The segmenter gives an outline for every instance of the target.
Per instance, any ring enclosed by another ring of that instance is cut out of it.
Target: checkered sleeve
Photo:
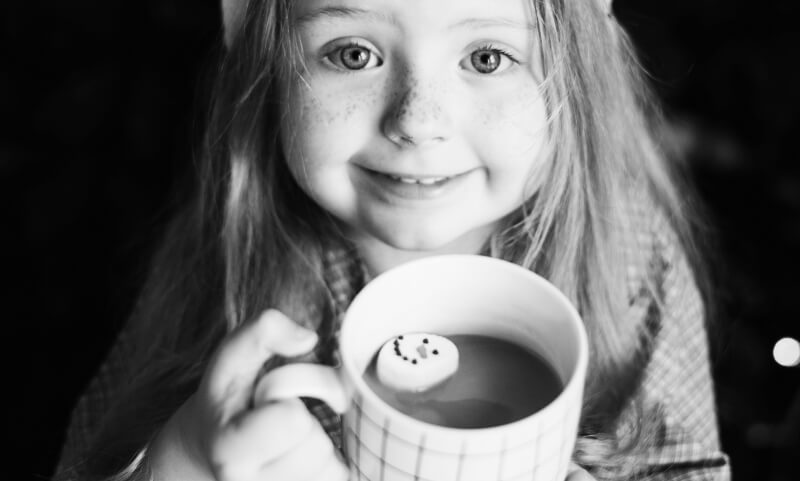
[[[730,476],[728,458],[720,449],[714,396],[710,365],[707,333],[705,325],[703,303],[684,254],[671,230],[663,223],[656,226],[654,247],[662,260],[663,276],[662,292],[664,304],[661,313],[661,327],[655,337],[651,361],[643,379],[642,392],[647,403],[656,403],[661,407],[663,415],[663,427],[656,446],[647,453],[645,463],[654,480],[728,480]]]
[[[118,337],[109,352],[106,358],[73,409],[60,455],[53,478],[54,481],[76,481],[82,478],[83,466],[94,434],[99,427],[102,416],[106,413],[118,392],[128,370],[127,361],[130,357],[132,347],[129,341],[129,335],[123,331]]]

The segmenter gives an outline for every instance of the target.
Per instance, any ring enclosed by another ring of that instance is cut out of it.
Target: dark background
[[[0,271],[4,273],[0,315],[5,343],[4,393],[9,405],[4,411],[5,436],[19,452],[5,462],[23,478],[42,479],[51,475],[72,404],[105,354],[106,346],[125,318],[140,283],[148,253],[173,204],[170,193],[191,166],[192,145],[198,134],[194,121],[202,107],[203,73],[212,68],[212,48],[219,40],[219,14],[216,0],[32,0],[4,3],[0,8],[0,233]],[[800,39],[797,1],[687,0],[621,0],[616,3],[617,16],[634,37],[675,128],[667,134],[688,153],[689,171],[708,209],[710,226],[717,232],[712,275],[720,300],[720,320],[714,336],[714,365],[723,448],[730,454],[736,480],[798,480],[793,460],[800,454],[800,368],[781,368],[772,359],[772,346],[784,335],[799,338],[800,166],[797,143],[800,105]]]

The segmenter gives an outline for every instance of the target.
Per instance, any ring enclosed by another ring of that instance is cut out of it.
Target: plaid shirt
[[[651,356],[637,396],[643,396],[645,401],[657,402],[663,407],[664,429],[658,439],[657,446],[641,456],[651,480],[727,480],[730,476],[728,458],[720,450],[702,301],[682,253],[665,221],[657,216],[649,216],[653,225],[643,233],[644,245],[650,246],[660,268],[663,284],[659,287],[664,296],[660,327],[656,335]],[[101,417],[108,409],[126,378],[126,360],[131,348],[127,333],[123,330],[106,360],[73,411],[66,441],[56,471],[55,480],[74,481],[81,479],[80,468],[82,458],[86,455],[92,434],[98,426]],[[337,251],[328,253],[326,279],[334,296],[337,317],[339,321],[353,297],[367,277],[362,265],[352,253]],[[308,407],[318,418],[337,446],[341,448],[341,428],[339,418],[323,404],[308,401]],[[633,303],[628,315],[645,317],[650,315],[649,303]],[[630,271],[631,289],[641,277],[636,271]],[[632,411],[622,414],[632,416]],[[324,353],[318,357],[330,357]]]

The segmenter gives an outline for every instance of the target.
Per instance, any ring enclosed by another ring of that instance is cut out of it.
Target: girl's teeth
[[[439,182],[445,179],[444,177],[439,177],[441,178],[434,178],[420,179],[419,182],[420,183],[424,185],[431,185],[435,183]]]
[[[413,184],[432,185],[438,182],[440,182],[446,179],[446,177],[426,178],[418,179],[412,178],[408,178],[397,176],[390,175],[388,176],[394,180],[409,184]]]

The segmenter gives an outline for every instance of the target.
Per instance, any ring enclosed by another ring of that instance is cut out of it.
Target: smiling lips
[[[383,200],[392,203],[402,199],[411,201],[432,200],[441,198],[456,190],[474,169],[451,175],[420,175],[402,174],[375,170],[360,166],[360,171],[365,174],[362,178],[365,182],[363,186],[374,195]]]
[[[379,176],[393,181],[411,185],[432,186],[445,183],[451,180],[462,176],[470,171],[467,171],[450,175],[427,175],[401,174],[361,167],[371,174]]]

